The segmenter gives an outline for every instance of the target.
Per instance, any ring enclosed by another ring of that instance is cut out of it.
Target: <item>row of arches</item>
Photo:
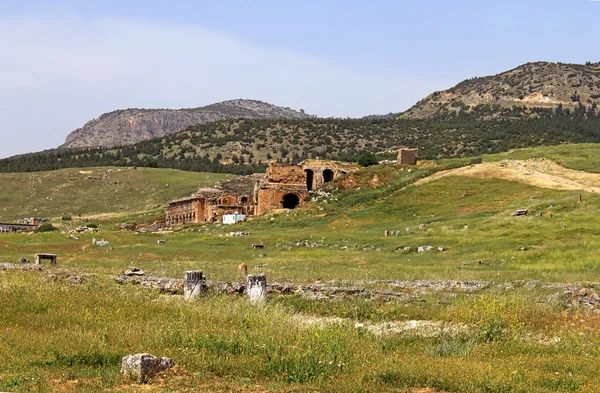
[[[315,175],[313,170],[311,169],[305,169],[306,176],[307,190],[309,191],[313,191],[314,187],[314,179]],[[324,183],[328,183],[334,180],[335,174],[334,170],[329,169],[325,169],[322,173]]]
[[[182,224],[192,223],[196,221],[196,216],[195,211],[194,213],[178,214],[170,217],[169,220],[171,225]]]

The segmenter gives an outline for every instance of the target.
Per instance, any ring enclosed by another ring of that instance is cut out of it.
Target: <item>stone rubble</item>
[[[146,383],[157,374],[175,366],[173,359],[162,357],[158,357],[145,353],[143,354],[136,354],[123,357],[121,364],[121,374],[139,383]]]

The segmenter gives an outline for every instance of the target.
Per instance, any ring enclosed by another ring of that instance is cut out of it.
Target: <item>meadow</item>
[[[580,307],[570,307],[562,286],[578,282],[592,292],[600,288],[600,265],[594,253],[600,245],[596,214],[600,211],[600,197],[595,194],[535,187],[501,179],[449,176],[418,186],[410,184],[432,172],[431,164],[406,171],[390,166],[375,166],[344,180],[355,187],[332,191],[328,196],[315,198],[299,209],[280,212],[232,226],[192,225],[161,233],[117,231],[116,223],[150,221],[162,215],[161,208],[146,204],[143,213],[130,210],[117,215],[73,217],[73,221],[55,220],[61,231],[31,234],[4,234],[0,236],[0,261],[12,262],[38,252],[54,252],[60,256],[57,267],[44,265],[44,272],[0,271],[0,391],[133,391],[346,392],[596,392],[600,379],[595,367],[600,355],[599,314]],[[209,293],[193,302],[138,286],[116,284],[113,277],[133,264],[152,276],[182,278],[184,270],[202,270],[209,281],[236,281],[238,264],[247,263],[250,273],[266,273],[269,282],[299,285],[352,286],[407,295],[321,299],[297,293],[271,296],[264,307],[252,307],[243,296]],[[142,388],[119,377],[120,357],[140,351],[173,358],[178,366]],[[572,145],[513,152],[483,160],[522,159],[548,154],[569,168],[588,170],[578,155],[585,154],[591,161],[600,160],[600,146]],[[477,291],[404,289],[393,286],[399,280],[444,280],[483,281],[495,284]],[[89,222],[100,226],[99,234],[79,234],[75,241],[64,230]],[[410,322],[432,324],[433,329],[392,330]],[[77,285],[62,278],[66,274],[92,274]],[[92,237],[109,240],[109,247],[93,246]],[[510,216],[516,209],[528,209],[528,216]],[[249,232],[247,237],[226,236],[232,231]],[[455,161],[438,163],[451,166],[469,164]],[[253,250],[254,243],[264,243],[265,250]],[[420,246],[432,246],[431,251],[417,252]],[[176,182],[161,178],[156,184]]]

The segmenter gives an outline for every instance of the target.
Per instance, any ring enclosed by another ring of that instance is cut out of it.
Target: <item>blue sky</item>
[[[529,61],[543,60],[580,63],[600,60],[597,25],[600,17],[600,2],[584,0],[431,1],[403,0],[359,1],[355,0],[251,1],[144,1],[138,0],[66,1],[0,0],[0,50],[4,60],[0,62],[0,132],[4,142],[0,147],[0,157],[60,145],[68,132],[107,111],[125,107],[195,107],[231,98],[254,98],[324,116],[349,117],[403,111],[432,91],[448,88],[466,78],[498,73]]]

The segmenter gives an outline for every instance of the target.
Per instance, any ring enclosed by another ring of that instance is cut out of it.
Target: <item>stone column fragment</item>
[[[204,285],[203,271],[186,271],[184,275],[184,300],[191,300],[198,297],[202,293]]]
[[[249,299],[251,303],[256,304],[264,304],[267,299],[267,280],[265,274],[247,275],[247,283],[246,292]]]

